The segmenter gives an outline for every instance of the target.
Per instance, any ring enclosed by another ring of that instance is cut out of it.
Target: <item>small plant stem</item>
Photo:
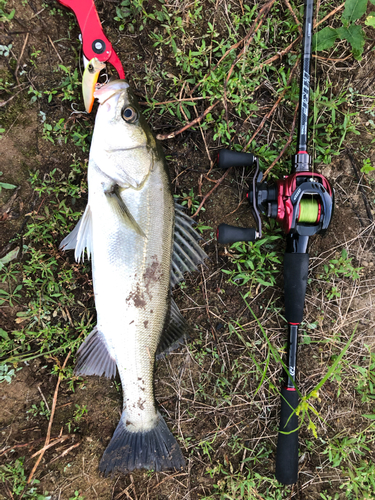
[[[51,414],[47,431],[46,439],[45,444],[27,480],[27,484],[30,484],[31,481],[39,464],[42,459],[47,446],[49,445],[52,426],[56,405],[59,387],[62,379],[62,372],[65,368],[68,360],[71,354],[71,350],[66,357],[60,372],[58,378],[53,399]]]
[[[210,106],[198,117],[190,122],[180,129],[171,133],[162,135],[163,134],[159,134],[155,137],[159,140],[164,140],[173,138],[192,127],[193,126],[201,122],[203,119],[221,100],[217,100],[215,103]]]
[[[291,131],[287,141],[285,145],[282,150],[278,156],[272,163],[264,173],[263,178],[264,179],[283,155],[286,150],[289,146],[291,144],[295,128],[298,111],[299,105],[299,103],[297,103],[294,115],[293,120]]]
[[[231,166],[217,182],[216,180],[216,184],[214,186],[204,197],[195,213],[191,216],[194,217],[196,217],[200,211],[206,201],[213,192],[221,183],[226,177],[229,173],[231,171],[232,167]]]
[[[254,139],[258,134],[263,127],[265,123],[275,111],[285,94],[292,79],[294,72],[296,69],[299,62],[298,58],[296,62],[292,69],[288,80],[283,91],[280,94],[277,100],[274,105],[269,112],[265,115],[257,129],[247,143],[243,149],[245,151],[249,148],[251,144]]]
[[[18,84],[20,85],[20,83],[18,77],[18,71],[20,66],[21,60],[23,56],[30,34],[29,31],[26,35],[22,48],[20,56],[18,59],[16,68],[15,72],[15,76]]]

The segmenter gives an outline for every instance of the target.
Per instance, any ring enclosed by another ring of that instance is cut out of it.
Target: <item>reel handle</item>
[[[223,169],[227,169],[231,167],[235,167],[252,166],[254,162],[255,156],[251,153],[246,153],[242,152],[232,151],[228,149],[222,149],[218,154],[218,166]]]
[[[217,239],[218,243],[222,243],[226,244],[229,243],[233,243],[243,241],[254,241],[257,239],[258,235],[257,231],[253,228],[245,228],[233,226],[222,223],[218,226],[217,233]]]
[[[296,483],[298,478],[298,417],[294,411],[298,406],[298,393],[295,389],[290,391],[286,388],[281,388],[281,407],[280,424],[277,447],[276,458],[276,468],[275,475],[277,480],[284,485],[290,485]]]

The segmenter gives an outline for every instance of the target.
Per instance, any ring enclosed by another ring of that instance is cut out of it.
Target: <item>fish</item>
[[[123,390],[123,406],[121,418],[99,464],[100,471],[107,475],[117,471],[125,473],[142,468],[158,471],[184,468],[185,460],[180,448],[157,407],[154,395],[154,377],[155,357],[174,349],[188,335],[190,327],[181,314],[171,295],[172,288],[184,278],[184,273],[196,270],[208,257],[199,244],[201,237],[192,226],[194,222],[172,196],[171,184],[162,149],[155,139],[128,84],[123,80],[115,80],[94,91],[99,102],[90,151],[88,169],[88,202],[83,215],[75,228],[61,243],[60,248],[65,250],[74,249],[77,262],[91,256],[93,283],[97,323],[78,351],[75,373],[82,376],[91,375],[114,377],[118,370]]]
[[[88,63],[84,71],[82,81],[82,90],[85,108],[88,114],[92,111],[94,100],[94,93],[99,75],[101,70],[102,70],[106,67],[105,63],[101,62],[98,58],[94,57]]]

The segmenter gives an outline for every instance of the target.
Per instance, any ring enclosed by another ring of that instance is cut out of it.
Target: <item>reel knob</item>
[[[217,239],[218,243],[232,243],[244,241],[254,241],[258,238],[258,234],[255,228],[245,228],[233,226],[222,223],[218,226],[217,233]]]
[[[251,153],[246,153],[242,152],[232,151],[228,149],[222,149],[218,154],[218,166],[223,169],[226,169],[231,167],[235,167],[252,166],[254,162],[254,155]]]

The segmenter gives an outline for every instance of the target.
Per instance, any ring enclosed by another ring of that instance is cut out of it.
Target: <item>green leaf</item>
[[[352,22],[358,20],[366,12],[367,6],[367,0],[346,0],[345,5],[345,9],[342,15],[342,19]]]
[[[360,26],[352,24],[348,27],[340,27],[337,29],[337,33],[341,40],[347,40],[352,47],[353,56],[358,60],[360,60],[362,55],[365,42],[364,32]]]
[[[313,35],[312,46],[314,51],[320,51],[329,49],[333,46],[338,36],[336,29],[331,28],[327,27]]]
[[[363,416],[363,417],[373,420],[375,420],[375,415],[371,414],[365,414],[361,416]]]
[[[13,189],[17,187],[17,186],[7,183],[4,183],[0,182],[0,187],[6,189]]]
[[[370,15],[366,18],[365,23],[365,25],[375,27],[375,16],[371,15]]]

